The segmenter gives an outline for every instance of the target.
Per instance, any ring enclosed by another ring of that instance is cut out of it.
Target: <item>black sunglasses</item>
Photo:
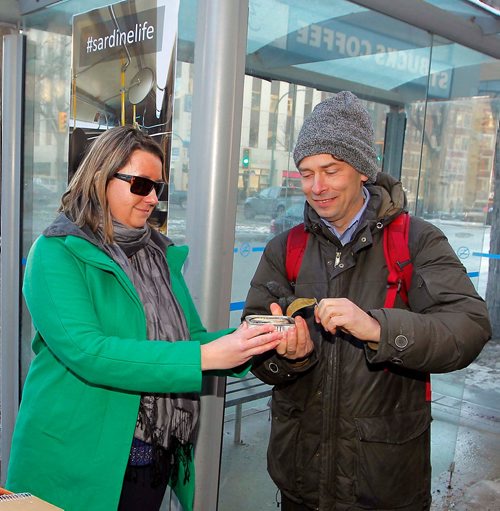
[[[119,173],[115,173],[114,176],[116,178],[130,183],[130,189],[131,193],[141,196],[146,196],[150,194],[153,189],[153,187],[155,191],[158,198],[160,196],[165,186],[165,183],[161,181],[157,182],[145,177],[138,176]]]

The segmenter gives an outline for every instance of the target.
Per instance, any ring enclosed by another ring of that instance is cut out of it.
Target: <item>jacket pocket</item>
[[[418,502],[423,503],[430,500],[430,425],[431,419],[429,409],[382,417],[354,418],[358,435],[357,442],[358,456],[355,489],[358,504],[361,508],[374,509],[392,509]]]

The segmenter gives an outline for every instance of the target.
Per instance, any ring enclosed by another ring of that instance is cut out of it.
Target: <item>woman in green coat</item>
[[[62,198],[61,214],[34,244],[28,256],[23,291],[35,328],[33,343],[34,358],[28,372],[13,438],[6,488],[16,492],[30,492],[68,511],[158,510],[169,483],[186,511],[192,508],[194,484],[193,445],[197,429],[202,370],[230,369],[245,364],[251,357],[277,347],[282,335],[265,326],[249,329],[242,325],[238,330],[207,333],[201,323],[181,273],[188,248],[174,246],[171,241],[150,227],[148,221],[164,185],[164,162],[162,150],[151,138],[130,126],[110,129],[95,140]]]

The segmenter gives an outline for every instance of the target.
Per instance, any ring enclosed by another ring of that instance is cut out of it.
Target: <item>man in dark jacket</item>
[[[383,248],[383,229],[407,207],[401,183],[378,171],[371,120],[358,98],[349,92],[341,92],[319,104],[303,124],[293,156],[301,177],[306,201],[304,214],[305,228],[310,234],[296,283],[289,283],[285,269],[287,231],[269,242],[251,284],[243,314],[281,314],[294,297],[315,298],[319,304],[311,313],[296,318],[296,325],[277,349],[254,360],[253,372],[265,382],[273,385],[271,438],[268,450],[268,471],[282,493],[282,510],[378,510],[419,511],[431,508],[430,428],[431,408],[426,389],[428,374],[457,370],[471,364],[491,335],[487,309],[441,230],[417,217],[411,217],[409,243],[413,271],[407,304],[398,296],[394,308],[384,308],[388,271]]]

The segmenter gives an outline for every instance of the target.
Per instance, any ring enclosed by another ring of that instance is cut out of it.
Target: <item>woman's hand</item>
[[[276,348],[276,351],[279,355],[291,360],[301,359],[307,357],[314,350],[314,345],[309,333],[309,330],[306,322],[301,316],[297,316],[294,318],[295,322],[295,326],[286,330],[283,339]],[[271,303],[270,308],[272,315],[282,315],[282,310],[278,303]]]
[[[381,328],[377,320],[369,315],[348,299],[344,298],[328,298],[320,301],[319,305],[315,310],[315,318],[317,323],[321,323],[326,330],[333,334],[339,329],[344,331],[363,341],[380,342]]]
[[[243,364],[255,356],[276,348],[283,338],[283,333],[276,331],[274,325],[266,325],[249,327],[244,321],[236,331],[231,334],[221,337],[207,344],[201,345],[201,366],[202,370],[229,369]]]

